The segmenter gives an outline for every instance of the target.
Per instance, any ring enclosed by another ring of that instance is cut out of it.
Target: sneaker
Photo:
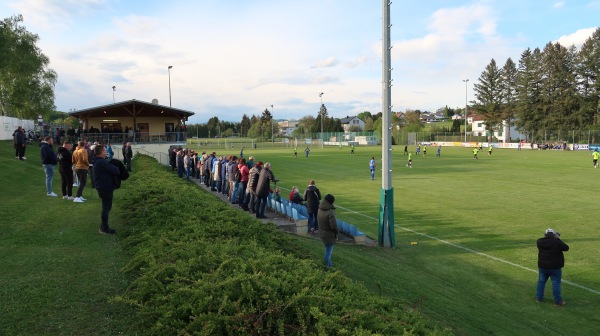
[[[559,302],[561,303],[555,303],[555,306],[565,306],[566,304],[566,302],[564,301]]]
[[[82,196],[79,198],[84,201],[87,201],[87,199],[86,199]]]
[[[20,158],[23,160],[27,160],[27,158],[25,157]]]
[[[73,187],[79,187],[79,184],[75,183],[74,182]]]
[[[70,196],[69,195],[68,200],[72,201],[76,198],[74,197]]]
[[[56,193],[52,192],[51,193],[47,193],[47,196],[51,196],[54,197],[58,196]]]
[[[116,231],[114,229],[110,229],[110,228],[105,230],[99,229],[99,233],[104,234],[116,234]]]
[[[68,198],[69,200],[69,197],[65,195],[64,197],[63,195],[63,199],[67,200]]]
[[[74,198],[73,202],[78,203],[83,203],[84,201],[81,197],[77,197],[75,198]]]

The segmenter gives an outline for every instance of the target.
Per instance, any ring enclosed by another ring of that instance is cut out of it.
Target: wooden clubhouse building
[[[80,138],[87,138],[91,141],[100,141],[106,143],[122,143],[126,142],[139,143],[152,143],[183,142],[187,141],[186,120],[196,113],[158,104],[157,99],[150,103],[134,99],[70,112],[69,115],[79,119],[80,127]]]

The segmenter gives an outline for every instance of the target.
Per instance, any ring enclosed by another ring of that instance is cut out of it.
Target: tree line
[[[542,139],[549,132],[555,132],[559,137],[571,130],[582,130],[597,129],[600,125],[599,115],[600,111],[600,82],[598,81],[600,73],[600,27],[585,42],[579,50],[574,46],[565,47],[558,43],[549,43],[541,50],[537,48],[523,50],[517,65],[511,58],[507,59],[503,67],[499,68],[495,60],[491,60],[479,77],[478,82],[474,84],[475,100],[471,102],[472,108],[483,120],[488,131],[498,130],[504,121],[530,136],[531,140]]]

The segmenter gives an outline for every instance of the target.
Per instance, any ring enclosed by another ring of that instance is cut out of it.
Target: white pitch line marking
[[[464,246],[457,244],[426,234],[404,227],[398,225],[394,225],[395,228],[401,229],[430,239],[435,240],[454,247],[497,261],[528,271],[535,273],[538,273],[538,271],[500,258],[492,256],[488,254],[474,250]],[[562,282],[587,291],[600,295],[600,291],[595,290],[590,288],[573,282],[568,280],[562,279]],[[339,206],[335,207],[373,220],[378,220],[378,219],[346,208]]]

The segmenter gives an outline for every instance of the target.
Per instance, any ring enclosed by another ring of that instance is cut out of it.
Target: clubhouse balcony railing
[[[74,142],[80,140],[87,140],[91,142],[118,144],[129,142],[133,144],[142,143],[162,143],[185,142],[187,141],[187,134],[184,132],[164,132],[160,133],[142,132],[136,132],[132,134],[126,133],[82,133],[78,136],[71,136],[67,135],[60,137],[60,142],[65,141]]]

